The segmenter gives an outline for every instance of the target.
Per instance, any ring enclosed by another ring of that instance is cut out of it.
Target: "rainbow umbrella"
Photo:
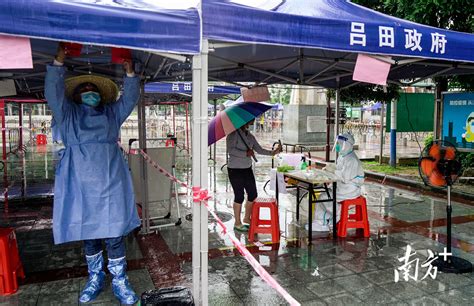
[[[217,116],[212,119],[208,127],[208,145],[211,145],[242,126],[258,117],[265,112],[273,107],[272,104],[260,102],[240,102],[229,107],[217,114]]]

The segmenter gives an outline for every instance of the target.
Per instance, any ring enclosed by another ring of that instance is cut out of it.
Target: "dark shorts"
[[[253,202],[257,197],[257,192],[256,183],[254,175],[252,168],[240,169],[234,169],[228,168],[228,173],[230,182],[234,191],[234,202],[237,203],[242,204],[244,200],[244,190],[247,194],[248,201]]]

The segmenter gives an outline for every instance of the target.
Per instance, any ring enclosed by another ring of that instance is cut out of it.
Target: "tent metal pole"
[[[384,137],[384,115],[385,117],[384,108],[384,102],[382,102],[381,107],[381,124],[380,143],[379,160],[379,164],[382,164],[383,156]]]
[[[192,86],[192,129],[192,135],[195,137],[191,137],[192,143],[192,186],[200,186],[200,141],[199,137],[200,135],[199,122],[200,112],[201,84],[202,56],[203,54],[193,55],[192,66],[192,78],[194,86]],[[193,293],[196,304],[201,306],[201,283],[200,274],[201,270],[200,249],[201,244],[200,223],[200,203],[194,201],[192,204],[192,267]]]
[[[340,79],[338,76],[336,79],[337,84],[336,95],[335,115],[334,124],[334,139],[336,139],[336,138],[339,133],[339,127],[340,107]],[[338,152],[336,152],[335,160],[337,163],[338,153]],[[335,142],[334,145],[335,147]]]
[[[200,119],[200,148],[201,152],[200,157],[200,175],[200,184],[201,188],[206,189],[208,188],[208,161],[207,157],[208,145],[208,113],[207,109],[208,101],[208,39],[203,39],[202,46],[202,59],[201,82]],[[201,266],[202,298],[201,296],[202,305],[207,306],[208,304],[208,212],[205,205],[200,205],[201,220],[201,240],[200,238],[201,246],[200,252],[201,254]]]
[[[294,59],[284,66],[277,71],[276,73],[280,73],[284,71],[288,68],[295,64],[295,63],[299,61],[298,59]],[[273,78],[273,76],[270,76],[259,82],[260,84],[265,83],[269,80]]]
[[[187,102],[185,105],[186,119],[185,117],[186,123],[186,148],[189,154],[189,148],[190,150],[189,143],[189,121],[188,123],[189,115],[189,105]]]
[[[32,119],[33,105],[30,105],[29,110],[29,130],[30,140],[30,144],[33,140],[33,136],[32,123]]]
[[[330,98],[327,98],[326,118],[326,137],[325,156],[325,161],[328,162],[330,161],[330,141],[331,119],[331,105]]]
[[[433,139],[440,139],[440,132],[439,134],[440,126],[440,119],[442,100],[442,91],[440,86],[437,82],[436,86],[435,93],[434,121],[433,134]]]
[[[304,50],[303,48],[299,48],[299,84],[305,84],[304,75]]]
[[[214,166],[215,166],[217,162],[216,155],[216,143],[213,144]],[[214,104],[214,117],[218,116],[217,115],[217,99],[215,99],[213,100]],[[214,192],[216,192],[216,185],[214,185]],[[215,171],[214,174],[215,176]]]
[[[390,166],[392,167],[396,167],[396,140],[397,120],[397,102],[396,100],[392,100],[391,105],[391,127],[390,131],[391,135],[390,150]]]
[[[18,131],[19,129],[18,147],[16,149],[19,153],[23,148],[23,112],[24,106],[23,108],[23,103],[19,103],[19,112],[18,116],[19,122]],[[25,154],[22,154],[22,161],[21,166],[22,164],[21,177],[22,186],[21,189],[21,196],[23,200],[25,196],[26,183],[25,158]],[[48,178],[47,165],[47,154],[45,154],[45,176],[47,180]]]
[[[4,200],[4,212],[8,214],[8,184],[9,186],[8,179],[8,170],[7,172],[8,165],[7,161],[6,140],[5,116],[5,102],[4,100],[0,100],[0,115],[2,122],[1,121],[2,133],[2,157],[4,172],[3,182],[4,184],[4,194],[3,192]]]
[[[337,80],[339,78],[351,76],[353,75],[353,72],[349,72],[349,73],[340,74],[336,76],[336,75],[325,77],[315,79],[311,82],[306,81],[306,85],[312,85],[310,84],[319,85],[316,83],[320,82],[335,79]]]
[[[335,62],[327,66],[320,71],[315,74],[306,80],[308,83],[312,81],[327,71],[335,67],[335,66],[340,62],[336,61]]]
[[[142,234],[146,234],[149,233],[150,227],[150,222],[148,206],[148,180],[147,163],[142,155],[140,155],[140,177],[142,181],[141,186],[141,190],[142,220],[143,224],[142,229]],[[144,88],[144,82],[141,85],[141,90],[142,94],[138,106],[138,119],[139,141],[139,148],[146,152],[146,124],[145,111]]]
[[[176,134],[176,130],[175,115],[175,107],[176,106],[172,105],[172,111],[171,109],[172,113],[173,127],[173,135],[174,137],[178,136]]]
[[[19,105],[19,113],[18,117],[19,121],[19,141],[18,148],[20,151],[23,146],[23,109],[23,105],[21,102]]]

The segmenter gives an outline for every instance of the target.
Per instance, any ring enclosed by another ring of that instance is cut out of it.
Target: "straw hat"
[[[106,103],[112,103],[116,101],[118,96],[119,90],[117,85],[111,80],[104,77],[93,75],[82,75],[80,76],[72,77],[65,80],[65,91],[66,97],[72,100],[74,91],[77,86],[83,83],[91,83],[97,86],[103,102]]]

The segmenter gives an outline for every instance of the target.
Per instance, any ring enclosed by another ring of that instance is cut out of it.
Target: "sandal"
[[[234,229],[235,231],[246,232],[250,229],[248,228],[250,227],[243,225],[239,226],[234,226]]]

